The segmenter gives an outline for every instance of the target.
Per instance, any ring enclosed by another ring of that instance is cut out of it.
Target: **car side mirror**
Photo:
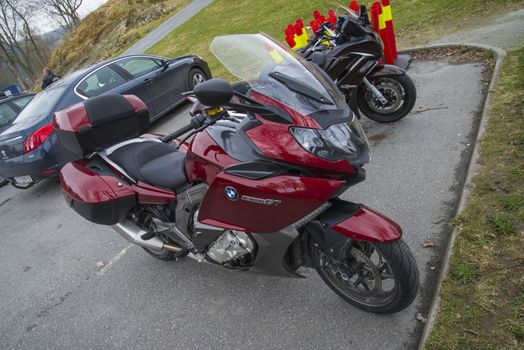
[[[169,66],[171,62],[168,60],[162,60],[161,62],[162,70],[166,70]]]
[[[194,89],[194,93],[199,102],[207,106],[212,107],[217,107],[222,106],[226,104],[230,101],[234,94],[233,90],[230,84],[226,81],[222,79],[211,79],[198,84]]]

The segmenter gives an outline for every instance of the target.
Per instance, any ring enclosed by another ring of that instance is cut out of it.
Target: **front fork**
[[[365,76],[363,79],[363,82],[367,88],[375,97],[378,101],[384,105],[388,102],[387,100],[383,95],[378,89],[375,85],[373,85]]]

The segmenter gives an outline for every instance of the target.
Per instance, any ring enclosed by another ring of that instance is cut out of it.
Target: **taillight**
[[[51,124],[47,124],[37,130],[25,140],[23,144],[24,152],[28,153],[40,146],[50,135],[53,131],[53,128]]]

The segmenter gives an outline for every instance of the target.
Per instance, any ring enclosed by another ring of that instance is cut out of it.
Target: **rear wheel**
[[[199,84],[207,80],[208,79],[206,75],[203,71],[198,68],[194,68],[189,71],[188,77],[189,81],[189,90],[191,91]]]
[[[417,295],[419,282],[419,274],[416,262],[410,248],[400,239],[389,243],[374,243],[359,241],[354,241],[345,248],[344,257],[341,261],[336,261],[325,254],[318,244],[312,239],[310,243],[310,254],[313,265],[322,279],[332,290],[349,303],[363,310],[375,313],[393,313],[403,310],[411,304]]]
[[[406,73],[405,75],[385,77],[371,80],[370,81],[382,94],[386,98],[387,102],[383,105],[363,84],[358,90],[358,107],[367,117],[377,122],[384,123],[397,121],[406,116],[412,109],[416,101],[416,88],[413,82]]]

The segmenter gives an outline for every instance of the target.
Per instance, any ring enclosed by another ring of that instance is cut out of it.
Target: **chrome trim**
[[[137,180],[133,178],[122,168],[117,164],[109,159],[106,154],[103,153],[105,152],[102,152],[98,153],[100,157],[110,165],[117,170],[129,180],[134,183],[137,183]]]
[[[132,138],[134,139],[127,140],[114,145],[108,148],[103,151],[97,153],[101,158],[122,174],[132,182],[135,183],[138,181],[132,177],[119,165],[111,160],[108,156],[109,155],[119,148],[129,144],[143,142],[163,142],[159,140],[154,138]]]
[[[118,149],[126,145],[136,143],[153,141],[154,142],[162,142],[161,140],[154,138],[135,138],[127,140],[126,140],[116,144],[104,150],[105,154],[108,156]]]
[[[150,58],[154,58],[164,60],[167,58],[153,55],[128,55],[130,56],[125,56],[114,60],[107,63],[101,66],[90,72],[78,82],[75,86],[73,90],[76,95],[85,100],[90,98],[81,94],[77,91],[78,86],[86,79],[92,75],[92,74],[105,67],[112,64],[125,59],[137,57],[138,58],[143,57]]]
[[[140,237],[144,234],[148,232],[141,229],[134,223],[131,220],[127,219],[117,224],[111,226],[114,230],[127,240],[134,244],[147,248],[157,250],[166,250],[174,252],[180,252],[183,248],[179,246],[165,243],[157,237],[152,238],[147,240],[144,240]]]
[[[331,202],[328,202],[324,203],[318,208],[313,211],[312,212],[301,219],[300,219],[290,226],[297,228],[300,228],[313,219],[318,216],[326,210],[331,206]]]
[[[363,79],[363,82],[366,86],[373,94],[383,105],[387,103],[388,101],[378,89],[377,87],[376,87],[372,84],[369,81],[365,76]]]
[[[7,143],[18,140],[23,138],[23,136],[17,136],[17,137],[7,140],[2,141],[3,143]]]
[[[366,57],[361,57],[357,60],[358,61],[354,63],[348,71],[345,76],[346,77],[353,72],[356,68],[365,58]]]
[[[359,52],[351,52],[351,54],[359,55],[367,57],[374,57],[375,55],[367,53]]]

